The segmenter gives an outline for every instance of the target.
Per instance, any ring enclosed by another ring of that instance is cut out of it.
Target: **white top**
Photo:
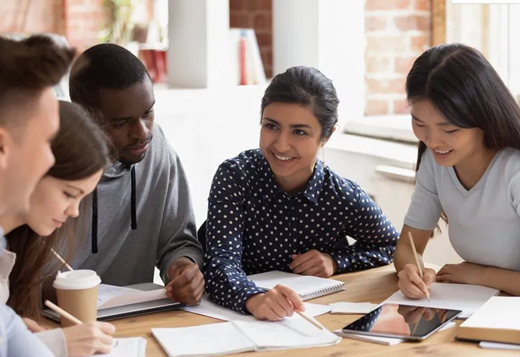
[[[68,354],[65,336],[62,329],[59,328],[33,334],[47,346],[56,357],[67,357]],[[15,263],[16,258],[16,254],[7,250],[3,250],[3,253],[0,254],[0,304],[5,304],[9,297],[9,276]]]
[[[447,214],[449,225],[449,235],[451,243],[456,252],[467,262],[506,269],[520,271],[520,151],[512,148],[505,148],[496,155],[480,180],[472,189],[468,190],[461,184],[453,167],[444,167],[437,164],[428,149],[423,156],[421,164],[416,176],[416,187],[404,223],[416,229],[431,230],[436,227],[443,209]]]

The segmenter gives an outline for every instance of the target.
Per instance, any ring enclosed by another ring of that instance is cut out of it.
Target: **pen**
[[[410,242],[411,247],[415,258],[416,264],[418,268],[419,274],[421,279],[423,279],[423,268],[421,263],[420,263],[418,255],[416,250],[411,232],[408,232],[408,235]],[[430,297],[429,295],[428,288],[426,288],[426,296],[428,300],[429,301],[430,301]]]

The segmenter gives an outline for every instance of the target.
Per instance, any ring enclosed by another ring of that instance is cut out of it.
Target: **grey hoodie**
[[[201,246],[196,237],[196,226],[187,181],[180,160],[167,141],[161,128],[155,123],[153,130],[154,136],[145,158],[139,163],[131,166],[116,162],[105,172],[93,196],[93,204],[84,207],[89,210],[80,214],[90,215],[88,233],[82,244],[75,249],[75,257],[72,263],[73,269],[94,269],[101,278],[103,283],[121,286],[153,281],[155,265],[160,269],[162,279],[166,282],[167,270],[174,261],[181,257],[188,257],[202,267],[203,262]]]

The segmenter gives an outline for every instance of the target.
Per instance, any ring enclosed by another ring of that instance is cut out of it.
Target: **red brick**
[[[252,25],[250,19],[247,15],[237,15],[231,14],[230,17],[230,27],[235,28],[248,28],[252,27]]]
[[[387,23],[386,19],[380,16],[366,16],[365,19],[365,31],[368,32],[377,31],[382,30],[386,28]]]
[[[366,72],[370,74],[388,72],[390,69],[390,60],[388,56],[376,55],[367,55],[366,58]]]
[[[245,6],[245,2],[248,0],[230,0],[230,9],[231,11],[236,10],[240,10],[244,8]]]
[[[395,23],[397,28],[402,31],[410,31],[417,30],[423,32],[430,32],[430,17],[426,15],[408,15],[406,16],[400,16],[395,18]]]
[[[426,50],[430,47],[431,47],[431,40],[429,35],[424,35],[422,36],[413,36],[411,39],[411,50],[419,54],[420,54]]]
[[[381,79],[367,78],[366,82],[367,88],[368,93],[373,94],[385,94],[404,93],[405,87],[404,88],[405,82],[405,77],[403,76],[402,78],[392,79]]]
[[[262,14],[258,14],[254,16],[254,26],[255,30],[261,30],[268,29],[268,15]]]
[[[375,52],[375,53],[388,52],[404,52],[408,50],[409,44],[409,38],[405,36],[368,36],[366,46],[366,52],[370,53]]]
[[[410,112],[409,104],[407,99],[405,98],[401,99],[395,100],[393,102],[393,114],[409,114]]]
[[[416,57],[397,57],[396,59],[395,57],[394,72],[397,73],[407,75],[416,59]]]
[[[366,0],[365,10],[370,11],[394,10],[399,10],[410,9],[412,2],[412,0]]]
[[[431,9],[431,0],[415,0],[414,9],[420,11],[430,11]]]
[[[271,34],[258,33],[256,34],[259,47],[268,47],[272,48],[272,41],[273,39]]]
[[[257,4],[258,9],[263,10],[268,10],[272,11],[272,0],[256,0],[258,4],[258,6]]]
[[[380,115],[385,115],[389,114],[389,102],[386,100],[375,100],[371,99],[373,100],[367,100],[366,102],[365,111],[365,115],[369,116]]]

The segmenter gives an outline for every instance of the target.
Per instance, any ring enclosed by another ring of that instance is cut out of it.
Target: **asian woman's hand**
[[[406,264],[405,266],[398,274],[399,281],[398,282],[398,286],[402,293],[407,297],[413,299],[418,299],[422,298],[426,296],[426,291],[430,289],[432,283],[436,281],[436,274],[434,270],[429,268],[423,268],[423,279],[421,279],[417,266],[414,264]]]
[[[447,264],[442,267],[437,274],[436,280],[440,282],[457,283],[463,284],[484,285],[482,281],[484,276],[486,272],[486,267],[484,266],[466,262],[458,264]]]
[[[295,254],[291,255],[292,261],[289,267],[295,274],[307,275],[328,278],[338,271],[338,266],[330,254],[320,252],[314,249],[299,255]]]
[[[259,320],[277,321],[286,317],[291,316],[295,310],[304,311],[305,309],[303,302],[297,293],[285,286],[281,285],[277,285],[272,289],[267,292],[254,295],[250,297],[246,300],[246,309]]]

